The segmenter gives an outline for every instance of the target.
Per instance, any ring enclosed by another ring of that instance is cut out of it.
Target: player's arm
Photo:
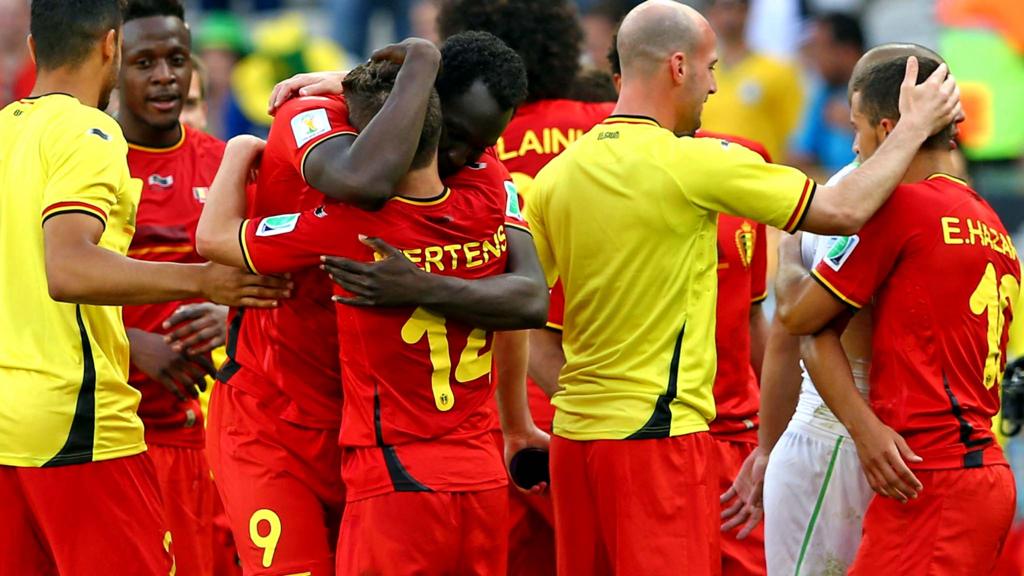
[[[849,317],[841,317],[816,335],[801,337],[801,352],[812,381],[825,402],[850,433],[855,443],[868,482],[877,493],[905,502],[910,498],[915,498],[923,486],[904,461],[921,462],[921,458],[914,454],[901,436],[878,419],[856,388],[850,367],[839,337]]]
[[[548,327],[530,331],[529,375],[550,399],[560,388],[558,382],[560,372],[565,363],[565,356],[562,347],[562,331]]]
[[[818,187],[814,199],[810,204],[799,228],[810,232],[846,235],[856,233],[889,197],[902,178],[921,145],[928,137],[952,123],[961,113],[958,88],[946,65],[941,65],[921,84],[917,85],[918,63],[916,58],[909,57],[904,80],[900,90],[899,108],[901,117],[892,133],[888,136],[874,155],[840,181],[832,185]]]
[[[265,142],[253,136],[236,136],[227,143],[221,164],[207,194],[207,199],[197,226],[196,235],[196,251],[206,259],[226,265],[241,268],[247,267],[240,236],[241,225],[245,219],[246,207],[245,186],[250,177],[251,170],[265,146]]]
[[[377,208],[391,196],[398,181],[407,173],[418,145],[418,138],[409,136],[421,131],[432,90],[440,64],[440,52],[431,42],[414,37],[401,43],[386,47],[373,53],[372,60],[388,60],[402,64],[393,89],[379,112],[357,136],[342,136],[325,140],[311,149],[302,166],[303,176],[309,184],[330,198],[367,208]]]
[[[834,318],[844,311],[846,304],[838,299],[811,276],[802,261],[800,250],[800,234],[780,239],[779,252],[779,262],[776,281],[776,318],[792,335],[812,334],[820,330]]]
[[[494,330],[519,330],[543,326],[547,317],[548,295],[532,239],[528,232],[508,226],[506,230],[508,245],[508,264],[505,274],[473,280],[427,273],[414,265],[400,251],[377,238],[361,238],[383,258],[374,263],[364,263],[341,257],[324,256],[324,267],[334,281],[354,295],[350,297],[335,296],[336,301],[359,306],[424,306],[442,315],[479,327]]]
[[[496,400],[505,444],[505,461],[507,467],[515,454],[525,448],[536,448],[547,449],[550,442],[549,435],[538,428],[533,421],[529,408],[526,387],[528,344],[529,333],[525,331],[507,331],[495,333],[493,343],[493,356],[497,374]],[[532,494],[542,493],[546,488],[546,483],[541,483],[528,491]]]

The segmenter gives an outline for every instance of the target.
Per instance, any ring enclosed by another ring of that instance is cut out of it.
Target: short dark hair
[[[442,38],[470,30],[480,30],[494,34],[520,55],[526,68],[528,79],[528,101],[566,97],[572,85],[566,79],[575,78],[578,72],[583,34],[573,3],[568,0],[444,0],[438,20]]]
[[[123,23],[124,0],[32,0],[30,30],[34,41],[36,61],[39,68],[51,70],[66,66],[74,66],[82,63],[93,49],[95,44],[110,30],[119,30]]]
[[[185,12],[183,4],[180,0],[128,0],[128,4],[125,13],[124,22],[128,22],[132,20],[157,16],[167,16],[176,17],[184,21],[185,19]]]
[[[845,13],[837,12],[832,12],[819,15],[816,19],[818,22],[828,26],[832,38],[837,44],[847,46],[853,47],[862,52],[864,48],[864,38],[862,29],[858,19]]]
[[[573,81],[570,98],[577,101],[599,103],[615,102],[618,96],[613,79],[606,71],[595,69],[590,69],[579,74]]]
[[[896,121],[900,118],[899,103],[900,89],[905,73],[908,57],[901,57],[879,63],[868,68],[854,83],[851,93],[860,95],[861,109],[873,125],[878,125],[885,118]],[[930,137],[923,143],[922,148],[933,149],[947,149],[954,133],[954,126],[952,123],[938,133]],[[918,58],[919,65],[917,79],[918,84],[922,83],[940,66],[939,62],[930,58]]]
[[[435,84],[440,97],[445,101],[465,93],[477,79],[481,80],[502,109],[516,108],[526,99],[528,91],[527,72],[520,56],[499,38],[487,32],[473,31],[459,33],[448,38],[441,46],[442,67]]]
[[[621,63],[617,47],[617,34],[613,36],[610,48],[607,57],[611,71],[613,75],[621,75]]]
[[[382,108],[393,88],[401,65],[386,61],[366,62],[352,70],[343,81],[344,93],[350,112],[350,119],[356,128],[362,131]],[[436,90],[432,89],[418,146],[410,168],[416,169],[426,167],[436,154],[442,123],[440,103]]]

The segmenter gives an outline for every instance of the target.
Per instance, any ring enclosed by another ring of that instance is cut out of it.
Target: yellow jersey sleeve
[[[49,174],[43,193],[43,208],[41,216],[43,221],[58,214],[71,212],[84,213],[100,219],[105,226],[112,209],[117,205],[127,172],[127,144],[116,121],[101,111],[90,108],[83,114],[80,106],[75,116],[60,122],[54,122],[47,130],[44,162]]]
[[[549,288],[555,285],[558,277],[548,225],[544,213],[544,204],[547,199],[547,184],[555,167],[549,164],[538,174],[537,179],[533,180],[528,187],[529,191],[529,199],[525,201],[525,213],[526,219],[530,224],[530,230],[540,262],[544,271],[547,284]]]
[[[681,138],[676,141],[680,149],[673,155],[676,160],[665,164],[673,173],[691,203],[708,211],[721,212],[747,218],[790,232],[798,229],[814,195],[816,184],[802,172],[792,167],[768,163],[758,154],[740,145],[712,138]],[[688,158],[690,162],[680,163],[677,158]]]

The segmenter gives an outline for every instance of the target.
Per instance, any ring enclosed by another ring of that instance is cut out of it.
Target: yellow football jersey
[[[716,369],[715,314],[717,291],[717,213],[724,212],[746,217],[789,231],[798,227],[816,189],[814,183],[797,169],[765,163],[759,155],[739,145],[708,138],[679,138],[650,119],[615,115],[589,132],[538,174],[527,210],[537,248],[550,283],[560,276],[565,288],[564,350],[567,361],[558,380],[563,389],[553,397],[555,434],[577,440],[668,437],[705,430],[716,413],[712,389]]]
[[[0,112],[0,342],[0,464],[31,467],[82,463],[131,455],[144,451],[143,426],[135,411],[141,394],[127,384],[129,349],[119,307],[79,305],[56,302],[49,297],[44,257],[43,221],[67,212],[85,213],[102,221],[105,227],[99,246],[124,255],[132,239],[141,183],[130,178],[126,160],[127,144],[117,123],[104,113],[68,95],[54,94],[13,102]]]
[[[702,115],[702,125],[705,129],[750,138],[763,144],[775,161],[784,160],[788,145],[788,141],[798,124],[803,103],[802,90],[799,72],[794,65],[762,55],[752,54],[743,59],[739,64],[728,68],[721,64],[716,72],[718,91],[705,103]]]

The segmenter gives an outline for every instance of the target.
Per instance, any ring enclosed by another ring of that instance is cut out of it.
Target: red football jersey
[[[710,423],[710,430],[716,434],[729,434],[732,439],[740,439],[737,434],[743,433],[744,439],[756,442],[757,415],[759,408],[759,383],[750,362],[751,346],[749,317],[752,304],[762,302],[766,297],[767,247],[765,226],[752,220],[720,213],[718,224],[718,296],[716,312],[716,337],[717,369],[713,392],[716,405],[716,419]],[[772,161],[769,153],[760,143],[736,136],[699,130],[697,137],[721,139],[742,145],[761,155],[767,163]]]
[[[550,99],[527,103],[518,108],[495,148],[495,153],[511,173],[517,185],[528,202],[529,188],[528,184],[547,163],[563,151],[573,142],[611,114],[616,103],[588,103],[563,99]],[[545,393],[531,379],[527,385],[530,410],[535,422],[541,429],[550,432],[554,413],[554,409]],[[562,310],[564,305],[560,282],[553,288],[549,311],[548,329],[562,331]]]
[[[182,139],[172,147],[160,149],[129,145],[127,159],[131,175],[144,183],[136,218],[136,231],[127,255],[140,260],[167,262],[196,263],[205,261],[195,252],[195,232],[207,191],[217,172],[223,155],[225,144],[217,138],[182,125]],[[133,365],[130,369],[129,382],[143,393],[138,412],[145,425],[147,443],[195,447],[203,446],[202,414],[197,400],[180,401],[158,382],[149,378]],[[181,301],[123,307],[123,319],[126,327],[162,334],[168,333],[161,325],[181,305],[202,300],[194,299]]]
[[[350,501],[399,490],[481,490],[506,484],[503,459],[489,432],[493,425],[490,332],[442,317],[423,308],[380,308],[337,306],[337,324],[345,399],[340,443],[345,447],[343,472]],[[392,199],[378,212],[368,212],[343,204],[327,205],[305,212],[245,221],[241,235],[250,268],[261,273],[279,273],[319,266],[321,255],[340,255],[360,261],[373,261],[375,253],[357,239],[359,235],[382,238],[427,272],[473,279],[505,273],[507,261],[506,227],[524,227],[514,186],[501,164],[486,155],[477,166],[459,172],[459,187],[447,188],[434,200]]]
[[[292,276],[294,287],[292,298],[281,301],[276,309],[247,309],[232,321],[233,328],[228,347],[232,360],[218,378],[276,406],[284,406],[280,417],[303,426],[327,429],[337,428],[340,422],[342,394],[339,379],[335,310],[331,300],[332,284],[328,276],[314,267],[296,271]],[[357,133],[349,123],[347,107],[342,97],[304,97],[290,100],[279,109],[274,119],[260,164],[255,193],[249,204],[248,216],[252,218],[311,209],[325,202],[325,197],[306,182],[302,165],[309,152],[321,142],[340,135]],[[261,375],[263,379],[230,379],[239,364]]]
[[[924,460],[920,463],[908,463],[912,469],[966,468],[1006,462],[991,429],[993,417],[999,409],[999,389],[1013,307],[1019,292],[1020,266],[1014,246],[1001,221],[986,201],[961,181],[945,175],[934,175],[926,180],[897,187],[892,196],[858,234],[836,243],[812,274],[837,297],[856,308],[873,301],[873,351],[870,375],[870,399],[873,410],[883,422],[904,436],[912,450]]]

